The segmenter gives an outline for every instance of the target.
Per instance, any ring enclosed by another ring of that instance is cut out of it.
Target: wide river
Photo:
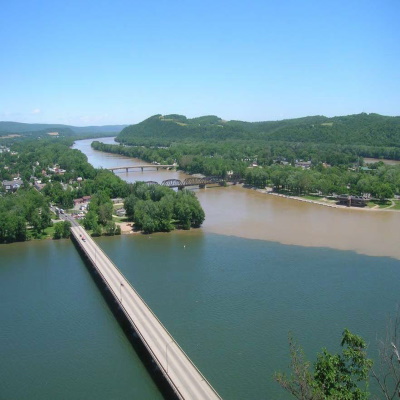
[[[322,347],[338,352],[341,334],[345,327],[363,336],[369,343],[371,356],[375,356],[376,338],[384,334],[387,315],[394,312],[399,299],[400,213],[334,209],[270,196],[240,187],[195,189],[206,213],[206,221],[200,230],[146,236],[137,234],[96,240],[127,277],[191,358],[224,399],[291,399],[273,380],[274,371],[284,370],[289,363],[287,337],[290,330],[304,348],[309,359],[313,360]],[[161,395],[144,368],[102,297],[75,248],[69,240],[57,241],[50,240],[0,246],[0,377],[0,399],[161,399]],[[75,147],[84,152],[94,166],[108,167],[144,163],[138,160],[92,151],[90,140],[76,142]],[[174,171],[122,172],[120,176],[128,181],[145,180],[183,179],[187,175]]]

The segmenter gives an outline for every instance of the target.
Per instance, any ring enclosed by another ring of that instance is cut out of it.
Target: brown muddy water
[[[239,186],[232,186],[225,188],[216,186],[203,189],[194,189],[206,213],[206,219],[202,227],[202,231],[245,238],[265,240],[294,245],[330,248],[344,250],[352,250],[362,254],[374,256],[387,256],[400,259],[400,212],[390,211],[351,209],[345,207],[338,209],[272,196]],[[95,167],[113,167],[123,165],[133,165],[144,164],[142,160],[94,151],[90,146],[93,139],[77,141],[74,147],[84,152]],[[178,171],[149,169],[142,172],[138,170],[118,172],[118,176],[129,182],[140,180],[161,182],[167,179],[184,179],[190,175]],[[114,138],[101,138],[104,143],[114,143]]]

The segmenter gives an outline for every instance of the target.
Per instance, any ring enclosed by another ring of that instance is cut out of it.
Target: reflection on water
[[[281,243],[308,246],[328,247],[346,250],[353,250],[363,254],[379,256],[388,256],[400,259],[400,235],[398,227],[400,226],[400,212],[351,209],[334,209],[273,196],[269,196],[250,189],[245,189],[239,186],[232,186],[227,188],[215,187],[204,189],[194,189],[206,213],[206,219],[202,227],[203,231],[247,238],[281,242]],[[93,139],[76,142],[75,147],[84,152],[95,167],[106,167],[143,164],[142,160],[94,151],[90,146]],[[121,172],[117,175],[129,182],[140,180],[161,182],[166,179],[185,179],[188,175],[178,171],[162,170],[158,171],[154,170]],[[114,138],[100,139],[106,143],[114,143]]]

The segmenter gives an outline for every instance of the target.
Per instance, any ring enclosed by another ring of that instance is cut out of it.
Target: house
[[[311,163],[312,165],[311,161],[305,161],[307,162],[301,161],[297,161],[296,159],[295,163],[295,167],[299,167],[304,169],[308,169],[311,168]]]
[[[12,181],[6,181],[6,180],[2,182],[2,185],[6,192],[14,192],[19,189],[19,188],[23,183],[24,182],[20,179],[15,179]]]
[[[55,174],[62,175],[67,171],[63,169],[62,169],[57,165],[53,166],[55,167],[49,167],[48,170],[53,173]]]
[[[35,188],[39,191],[41,191],[46,185],[47,184],[43,184],[40,180],[35,180],[34,185]]]
[[[82,198],[78,198],[73,200],[74,204],[75,205],[79,204],[83,204],[89,202],[91,198],[91,196],[83,196]]]
[[[123,208],[116,210],[116,212],[117,216],[122,217],[126,215],[126,210]]]
[[[364,197],[360,196],[353,196],[346,194],[341,194],[336,197],[340,205],[352,206],[365,207],[368,201],[368,199]]]

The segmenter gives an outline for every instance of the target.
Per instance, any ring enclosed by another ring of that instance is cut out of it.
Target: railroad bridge
[[[224,178],[216,176],[211,176],[209,177],[205,177],[201,178],[197,177],[191,177],[187,178],[183,181],[176,179],[170,179],[162,181],[160,185],[158,182],[152,181],[146,181],[145,183],[148,185],[159,185],[174,188],[182,189],[186,187],[193,186],[197,186],[200,188],[205,188],[207,184],[218,184],[222,186],[227,182],[230,182],[234,184],[241,183],[242,179],[238,177],[232,176],[233,177]]]

